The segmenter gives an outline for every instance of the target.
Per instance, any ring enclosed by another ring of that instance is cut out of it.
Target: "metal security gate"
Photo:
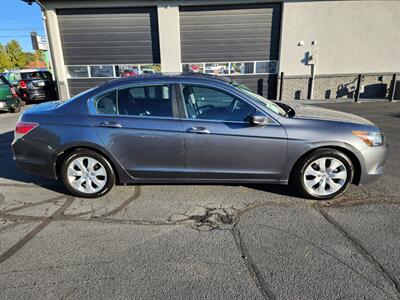
[[[232,77],[247,85],[255,91],[260,93],[269,98],[275,98],[276,94],[279,52],[281,9],[281,4],[259,4],[255,5],[238,5],[204,6],[180,7],[180,16],[182,69],[187,72],[201,72]]]
[[[160,68],[160,55],[158,31],[157,8],[111,8],[102,9],[69,9],[57,10],[61,41],[68,79],[68,83],[71,96],[108,80],[128,74],[158,72]]]

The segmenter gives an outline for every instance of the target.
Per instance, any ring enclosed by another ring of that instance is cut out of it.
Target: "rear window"
[[[24,79],[51,79],[52,77],[50,72],[46,71],[35,71],[33,72],[25,72],[21,73],[21,78]]]

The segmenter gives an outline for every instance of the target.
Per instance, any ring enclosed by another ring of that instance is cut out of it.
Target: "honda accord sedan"
[[[68,100],[39,104],[25,111],[16,126],[12,149],[17,165],[28,172],[51,179],[60,180],[72,194],[81,197],[99,197],[110,191],[114,184],[167,183],[224,183],[293,184],[303,197],[317,199],[329,199],[343,194],[352,182],[357,185],[369,182],[382,173],[388,153],[388,146],[381,130],[368,120],[354,115],[310,106],[292,106],[268,100],[230,79],[208,75],[162,74],[153,74],[117,79],[82,93]]]

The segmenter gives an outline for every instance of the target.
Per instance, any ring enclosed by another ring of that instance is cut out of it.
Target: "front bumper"
[[[382,174],[384,170],[384,166],[389,154],[389,146],[386,142],[385,145],[377,147],[370,147],[362,152],[361,153],[363,158],[361,165],[361,174],[359,184],[369,183],[374,181]]]

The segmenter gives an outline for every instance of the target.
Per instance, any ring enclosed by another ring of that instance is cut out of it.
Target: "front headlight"
[[[384,137],[383,133],[379,132],[358,131],[357,131],[352,131],[352,134],[363,140],[369,147],[375,147],[380,146],[384,144]]]

